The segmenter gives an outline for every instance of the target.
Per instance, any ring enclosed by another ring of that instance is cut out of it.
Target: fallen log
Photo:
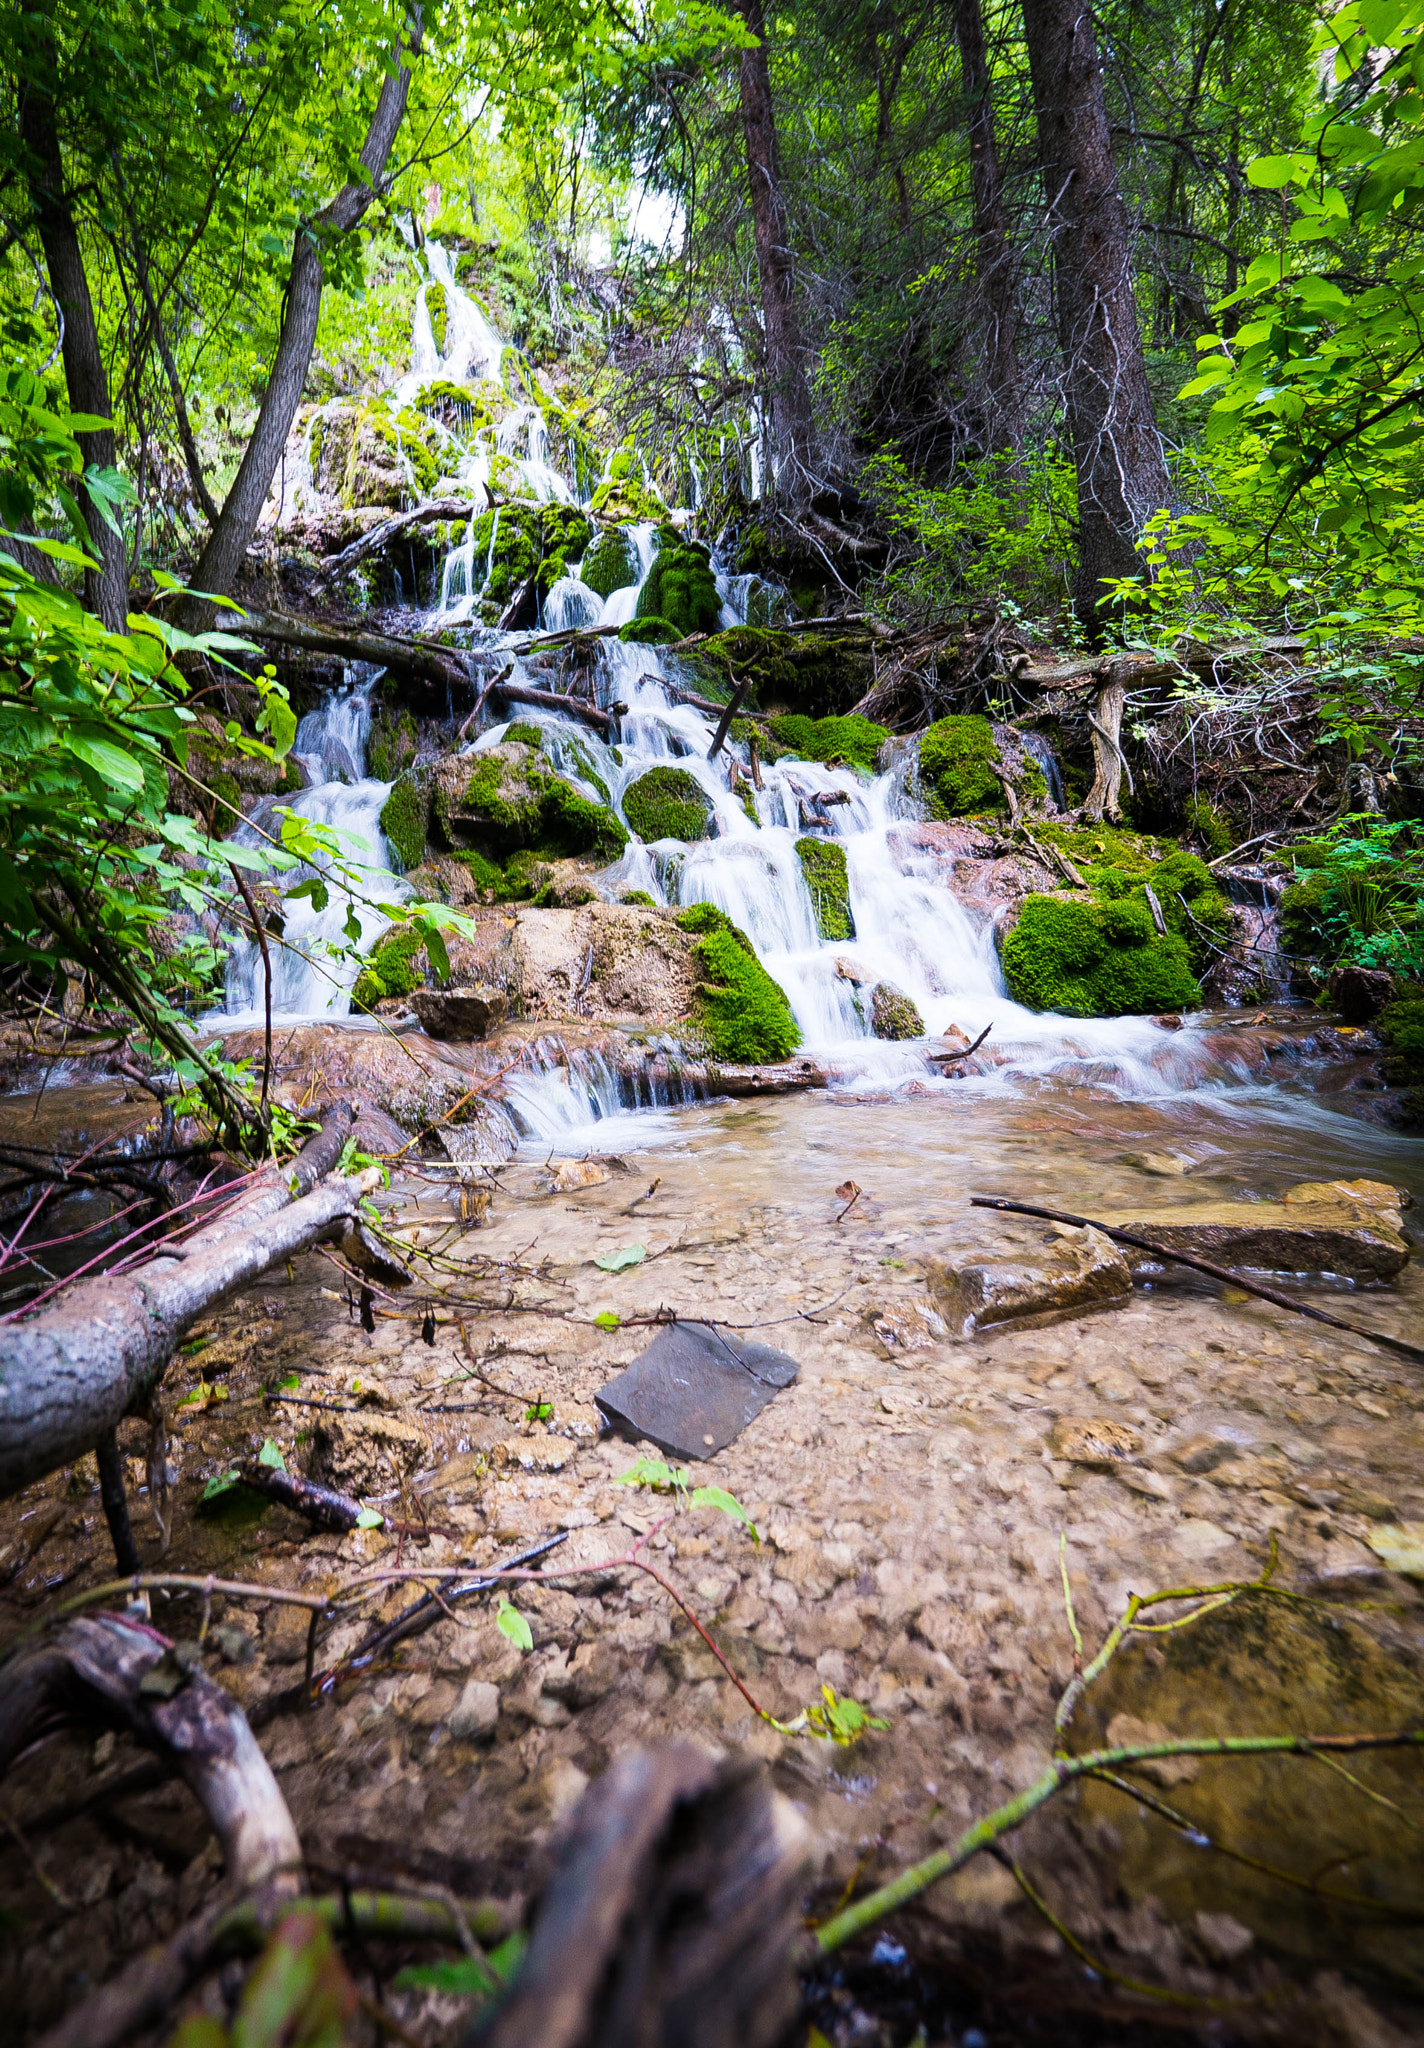
[[[145,1265],[121,1274],[97,1274],[64,1290],[51,1304],[0,1327],[0,1499],[89,1453],[133,1409],[146,1407],[178,1344],[194,1322],[265,1271],[316,1243],[334,1238],[363,1270],[386,1266],[395,1285],[408,1278],[365,1231],[358,1205],[367,1188],[365,1179],[327,1179],[341,1155],[353,1121],[349,1104],[323,1111],[321,1129],[289,1167],[271,1168],[221,1214],[181,1244],[159,1246]]]
[[[280,614],[249,609],[238,626],[255,638],[400,670],[439,684],[468,689],[472,681],[454,651],[431,642],[383,634],[327,622],[300,620]]]
[[[372,555],[378,553],[403,534],[418,526],[444,520],[468,519],[475,508],[468,499],[441,499],[429,501],[411,510],[384,521],[334,556],[322,560],[320,576],[323,583],[345,573]]]
[[[515,703],[527,704],[554,711],[580,719],[608,738],[614,731],[614,717],[583,700],[561,693],[543,690],[498,677],[487,693]]]

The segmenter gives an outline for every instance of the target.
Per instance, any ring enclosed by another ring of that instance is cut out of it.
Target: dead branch
[[[239,628],[259,640],[299,647],[313,652],[333,654],[348,660],[366,661],[401,672],[414,674],[437,684],[469,688],[470,678],[451,650],[418,639],[379,634],[330,622],[299,620],[281,614],[248,609]]]
[[[439,521],[469,519],[474,509],[469,500],[438,499],[428,501],[415,508],[382,522],[334,556],[326,558],[321,565],[321,581],[326,582],[347,573],[368,557],[381,552],[392,542],[414,528]]]

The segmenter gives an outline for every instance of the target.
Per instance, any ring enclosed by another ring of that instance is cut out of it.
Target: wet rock
[[[603,1183],[611,1178],[609,1168],[599,1160],[561,1160],[543,1184],[552,1193],[569,1192]]]
[[[883,1309],[874,1315],[873,1324],[876,1337],[889,1355],[928,1350],[948,1336],[947,1326],[941,1316],[927,1304],[913,1299]]]
[[[1407,1189],[1400,1189],[1390,1183],[1363,1179],[1300,1183],[1286,1191],[1282,1199],[1286,1204],[1315,1206],[1342,1201],[1373,1211],[1394,1229],[1400,1229],[1403,1209],[1413,1206],[1413,1197]]]
[[[1044,1255],[1031,1261],[1005,1258],[961,1264],[929,1257],[926,1273],[935,1299],[953,1333],[962,1336],[1005,1323],[1048,1322],[1092,1309],[1122,1305],[1131,1295],[1131,1272],[1119,1248],[1095,1229],[1065,1226],[1047,1236]]]
[[[796,1363],[785,1353],[697,1323],[683,1321],[661,1331],[634,1363],[611,1381],[595,1396],[598,1408],[621,1435],[646,1439],[670,1455],[702,1460],[727,1447],[798,1374]]]
[[[486,1680],[472,1679],[466,1682],[450,1715],[448,1724],[450,1735],[459,1741],[482,1742],[494,1735],[499,1716],[501,1702],[498,1687]]]
[[[1141,1446],[1141,1439],[1123,1423],[1104,1418],[1090,1419],[1064,1417],[1055,1422],[1049,1438],[1050,1449],[1056,1457],[1097,1469],[1110,1469],[1135,1456]]]
[[[1204,1949],[1211,1959],[1220,1964],[1232,1964],[1251,1951],[1255,1938],[1252,1931],[1229,1914],[1198,1911],[1195,1916],[1194,1927]]]
[[[1223,1265],[1280,1273],[1332,1273],[1358,1281],[1394,1278],[1409,1260],[1410,1248],[1398,1229],[1369,1206],[1340,1199],[1330,1202],[1235,1203],[1223,1202],[1176,1207],[1155,1213],[1111,1212],[1103,1221],[1167,1247],[1188,1251]],[[1125,1247],[1135,1273],[1161,1263],[1139,1248]]]
[[[1161,1723],[1145,1721],[1126,1713],[1119,1713],[1109,1722],[1106,1733],[1109,1745],[1115,1748],[1127,1748],[1167,1742],[1173,1738],[1173,1731]],[[1193,1757],[1165,1757],[1139,1761],[1122,1767],[1165,1788],[1195,1781],[1201,1771],[1200,1759]]]
[[[708,1093],[740,1098],[783,1094],[811,1088],[824,1088],[827,1084],[827,1073],[812,1060],[803,1058],[766,1066],[708,1066],[704,1071]],[[689,1079],[698,1079],[699,1070],[689,1068]]]
[[[913,1001],[902,991],[889,982],[880,982],[874,987],[871,997],[871,1033],[879,1039],[895,1041],[919,1038],[925,1036],[925,1026]]]
[[[421,1431],[396,1417],[374,1413],[340,1414],[321,1413],[313,1422],[305,1464],[307,1475],[320,1483],[357,1497],[386,1490],[429,1460],[431,1444]]]
[[[468,1040],[483,1039],[507,1019],[509,1006],[504,990],[477,985],[439,989],[416,989],[409,997],[410,1004],[427,1035],[442,1040]]]
[[[1369,1532],[1366,1538],[1370,1548],[1390,1570],[1415,1579],[1424,1580],[1424,1522],[1383,1523]]]
[[[1349,1024],[1366,1024],[1372,1022],[1388,1004],[1394,995],[1394,979],[1391,972],[1350,963],[1338,967],[1332,972],[1327,983],[1327,993],[1335,1007]]]

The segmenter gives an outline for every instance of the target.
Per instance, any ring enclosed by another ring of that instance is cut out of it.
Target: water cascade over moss
[[[847,861],[844,849],[838,842],[804,837],[796,841],[796,851],[811,895],[820,938],[829,941],[845,941],[855,938],[855,928],[850,906]]]
[[[648,771],[628,787],[623,798],[623,811],[631,828],[645,844],[669,838],[691,844],[706,837],[711,805],[699,782],[687,770],[658,766]]]
[[[712,1058],[734,1064],[762,1064],[786,1060],[798,1047],[802,1039],[785,994],[760,963],[748,938],[724,913],[705,902],[678,913],[677,926],[697,937],[696,956],[700,976],[692,1018]]]

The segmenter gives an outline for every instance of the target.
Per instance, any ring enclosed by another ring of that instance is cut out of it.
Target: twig
[[[1001,1198],[971,1197],[971,1206],[1036,1217],[1078,1227],[1095,1228],[1115,1242],[1132,1246],[1168,1262],[1184,1265],[1278,1306],[1343,1332],[1390,1349],[1419,1362],[1424,1362],[1424,1348],[1392,1335],[1356,1326],[1253,1280],[1228,1267],[1221,1266],[1184,1251],[1161,1246],[1134,1233],[1089,1218]]]
[[[946,1063],[967,1060],[985,1043],[993,1028],[992,1020],[974,1041],[962,1051],[938,1052],[928,1054],[927,1058],[934,1063]]]

